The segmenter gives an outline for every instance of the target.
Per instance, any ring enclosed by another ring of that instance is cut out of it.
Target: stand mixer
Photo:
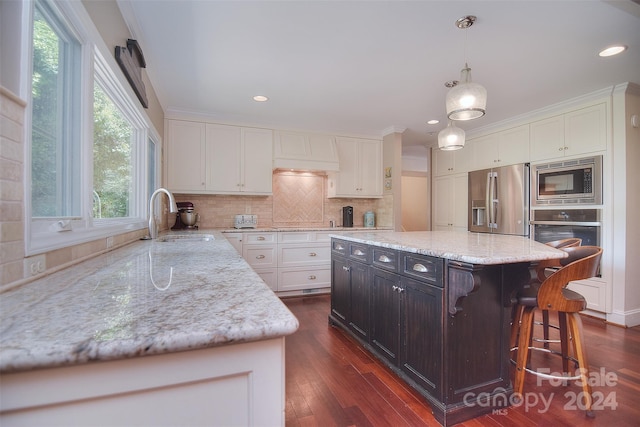
[[[175,224],[171,229],[173,230],[190,229],[198,229],[197,223],[200,215],[194,212],[194,207],[193,203],[189,202],[179,202],[175,204],[178,206],[178,211]]]

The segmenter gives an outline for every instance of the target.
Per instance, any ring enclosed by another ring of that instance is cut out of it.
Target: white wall
[[[404,172],[402,178],[402,231],[426,231],[430,230],[430,182],[429,177],[425,174],[417,174],[419,173],[408,174]]]

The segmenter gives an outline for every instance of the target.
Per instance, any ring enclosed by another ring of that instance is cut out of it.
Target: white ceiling
[[[447,125],[445,110],[446,81],[458,79],[466,58],[472,70],[473,80],[485,86],[488,92],[487,114],[482,118],[457,124],[467,131],[626,81],[640,83],[640,5],[635,1],[606,2],[586,0],[542,1],[261,1],[119,0],[119,4],[132,33],[139,42],[146,60],[147,72],[164,110],[203,114],[224,122],[353,135],[381,137],[391,129],[406,130],[403,135],[403,154],[419,156],[437,141],[437,132]],[[597,57],[598,50],[613,44],[626,44],[629,48],[623,54],[606,59]],[[467,30],[460,30],[453,23],[464,15],[477,15],[477,23]],[[267,103],[256,103],[251,97],[260,94],[270,97]],[[427,119],[440,119],[439,125],[427,125]]]

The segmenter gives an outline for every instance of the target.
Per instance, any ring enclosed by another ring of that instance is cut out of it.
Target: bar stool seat
[[[578,313],[586,308],[587,303],[582,295],[565,287],[572,281],[590,278],[597,274],[603,249],[595,246],[580,246],[563,249],[570,255],[561,261],[561,267],[544,280],[539,287],[530,287],[519,294],[516,311],[517,314],[513,321],[511,339],[513,352],[516,350],[514,392],[519,395],[523,394],[525,374],[529,373],[550,378],[556,378],[564,380],[581,380],[585,401],[585,407],[589,416],[593,416],[591,409],[592,402],[591,389],[588,379],[588,365],[582,332],[582,323]],[[564,376],[555,376],[538,372],[534,369],[527,368],[531,350],[546,350],[531,346],[535,312],[537,310],[557,312],[560,332],[561,355],[563,363]],[[569,360],[573,360],[580,368],[573,377],[569,374]],[[568,356],[570,344],[572,349],[573,357]],[[512,345],[517,341],[517,346]]]

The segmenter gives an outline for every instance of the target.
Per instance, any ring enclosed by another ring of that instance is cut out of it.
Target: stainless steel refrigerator
[[[479,232],[529,236],[530,186],[530,177],[529,164],[518,164],[510,166],[474,171],[469,173],[469,208],[468,229],[472,232]]]

